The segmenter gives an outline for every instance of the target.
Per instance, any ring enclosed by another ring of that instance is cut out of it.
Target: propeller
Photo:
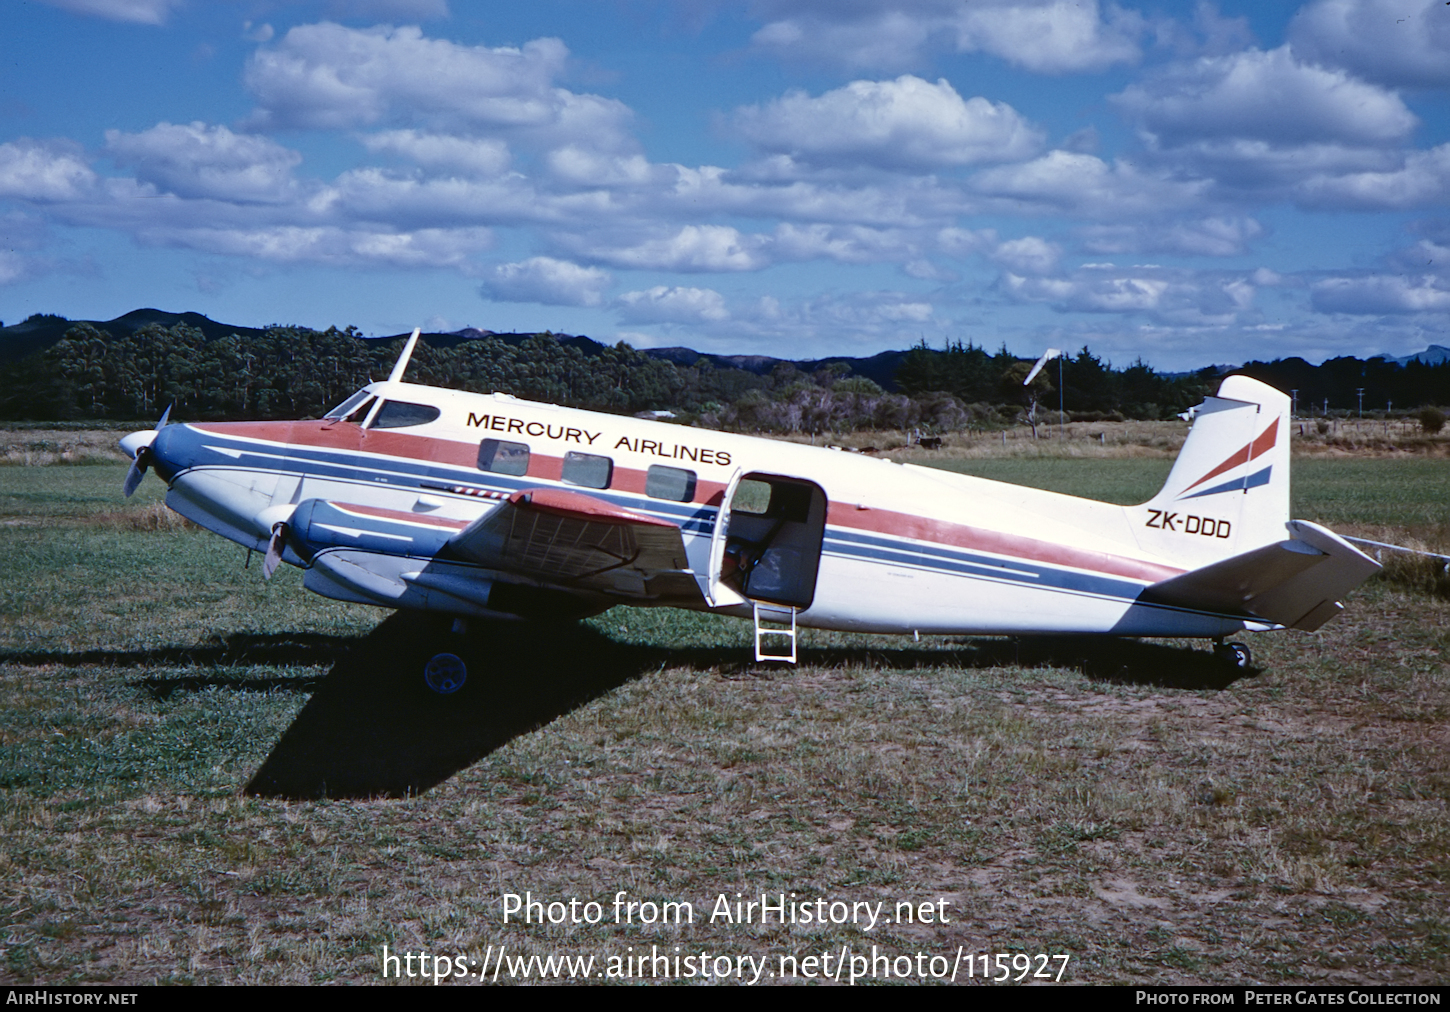
[[[123,492],[126,498],[130,498],[139,486],[151,461],[152,456],[149,439],[145,444],[137,447],[133,455],[133,460],[123,483]],[[154,429],[158,433],[167,424],[172,405],[168,405]],[[124,448],[131,437],[127,437],[121,441]]]
[[[285,541],[287,526],[285,522],[278,522],[273,525],[262,567],[263,578],[269,580],[280,564],[285,546]]]

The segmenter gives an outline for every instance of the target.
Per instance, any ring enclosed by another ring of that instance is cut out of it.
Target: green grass
[[[932,466],[990,480],[1028,486],[1080,497],[1126,505],[1143,502],[1155,495],[1166,479],[1173,463],[1169,460],[1133,458],[1112,459],[1050,458],[987,459],[946,460]]]
[[[80,518],[119,511],[129,506],[121,494],[121,488],[128,466],[111,463],[86,466],[7,467],[0,471],[0,519],[8,521],[34,521]],[[166,487],[154,478],[142,484],[129,504],[132,508],[162,501]]]
[[[370,756],[391,747],[378,728],[431,705],[433,739],[502,719],[508,709],[582,672],[621,671],[611,683],[576,693],[556,712],[517,717],[512,738],[424,794],[403,800],[270,801],[240,794],[341,651],[361,640],[385,613],[308,596],[291,568],[266,583],[238,548],[202,532],[150,523],[154,476],[130,504],[119,497],[119,466],[0,470],[0,982],[378,982],[381,947],[483,958],[492,944],[517,955],[639,953],[653,946],[775,959],[831,951],[1072,953],[1068,981],[1116,983],[1439,983],[1450,973],[1450,748],[1450,601],[1379,583],[1355,593],[1345,614],[1318,633],[1254,636],[1261,676],[1212,686],[1195,675],[1198,654],[1154,648],[1096,657],[1070,644],[805,633],[803,666],[779,671],[743,664],[750,626],[709,616],[619,608],[584,624],[583,649],[550,662],[548,650],[573,632],[538,633],[521,655],[507,631],[481,633],[484,696],[419,701],[415,671],[382,671],[373,701],[382,723],[339,721],[334,741]],[[708,912],[718,894],[767,892],[871,902],[947,902],[951,923],[877,928],[757,925],[504,925],[501,895],[526,891],[545,899],[689,901]],[[1443,522],[1445,477],[1416,460],[1295,462],[1299,515],[1349,524]],[[972,461],[975,473],[1128,502],[1156,491],[1165,462]]]
[[[1450,463],[1438,458],[1322,459],[1311,458],[1292,461],[1292,516],[1330,525],[1339,524],[1396,525],[1410,527],[1450,523]],[[1171,470],[1172,460],[1129,458],[1117,459],[1023,458],[1015,459],[971,459],[945,462],[935,466],[984,478],[1050,490],[1076,496],[1127,505],[1145,502],[1159,491]]]

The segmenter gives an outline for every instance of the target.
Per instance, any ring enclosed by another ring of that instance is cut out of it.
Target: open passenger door
[[[714,607],[760,601],[803,612],[814,599],[828,505],[824,491],[813,482],[788,476],[754,472],[747,474],[737,473],[728,486],[712,539],[710,595]]]

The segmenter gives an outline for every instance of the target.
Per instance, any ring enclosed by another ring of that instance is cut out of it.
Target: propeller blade
[[[277,523],[273,527],[264,558],[262,569],[264,578],[269,580],[280,564],[284,548],[284,540],[286,527],[286,523]]]
[[[174,405],[169,404],[161,417],[155,427],[157,431],[161,430],[168,422],[170,411]]]
[[[149,447],[141,447],[136,453],[123,483],[123,492],[125,497],[131,497],[143,479],[149,460]]]

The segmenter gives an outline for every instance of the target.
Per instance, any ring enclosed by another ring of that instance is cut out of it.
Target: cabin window
[[[360,405],[370,397],[369,391],[365,389],[357,392],[342,403],[324,415],[324,419],[342,419],[348,417]]]
[[[648,467],[646,479],[646,492],[649,497],[681,502],[692,501],[695,494],[697,475],[690,470],[658,465]]]
[[[760,515],[767,515],[771,502],[772,486],[767,482],[750,479],[742,479],[737,486],[730,505],[732,512]]]
[[[486,439],[481,442],[478,457],[478,469],[485,471],[514,476],[522,476],[527,473],[530,457],[530,450],[528,444],[490,439]]]
[[[565,454],[562,467],[562,480],[567,483],[598,489],[607,488],[611,483],[613,463],[612,458],[570,451]]]
[[[440,409],[434,406],[398,401],[385,401],[375,417],[370,427],[375,429],[407,427],[425,424],[436,420],[441,414]]]

